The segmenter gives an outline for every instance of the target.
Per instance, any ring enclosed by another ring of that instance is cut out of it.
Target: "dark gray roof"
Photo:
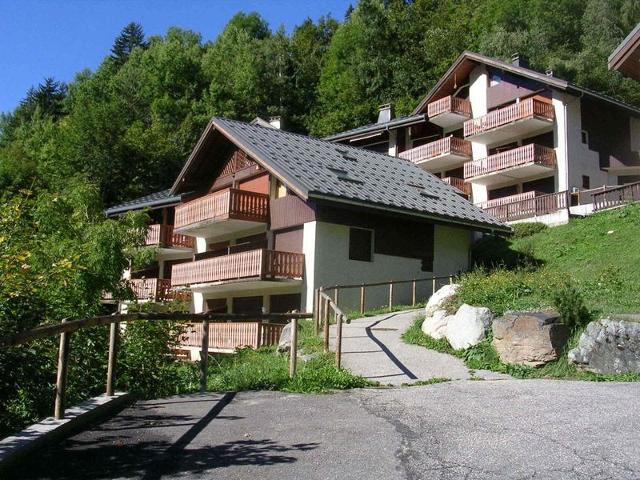
[[[128,211],[146,208],[156,208],[170,206],[180,203],[182,195],[171,195],[170,189],[152,193],[145,196],[133,199],[111,207],[105,210],[105,214],[108,216],[119,214]]]
[[[487,229],[509,230],[506,226],[459,195],[456,190],[433,175],[404,160],[375,152],[279,130],[221,118],[213,118],[210,124],[278,177],[305,199],[322,199],[452,222]],[[192,156],[174,185],[174,192],[181,182],[181,178],[189,173]],[[212,133],[212,129],[206,129],[204,135]]]
[[[416,114],[412,115],[399,117],[392,119],[388,122],[370,124],[358,127],[335,134],[324,138],[325,140],[334,141],[345,140],[363,135],[376,133],[420,123],[425,123],[427,119],[425,114]]]

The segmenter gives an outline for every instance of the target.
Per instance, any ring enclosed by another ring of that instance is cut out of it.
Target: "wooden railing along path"
[[[330,323],[332,316],[336,324],[336,367],[341,368],[342,336],[342,324],[350,322],[349,317],[339,305],[341,291],[352,289],[358,289],[360,294],[360,314],[364,314],[366,305],[366,288],[388,286],[388,308],[393,309],[395,297],[395,286],[411,284],[412,308],[418,304],[417,289],[417,283],[431,283],[431,293],[429,297],[441,286],[446,283],[452,284],[455,276],[435,276],[421,279],[399,280],[394,280],[383,282],[338,285],[315,288],[313,315],[316,335],[320,334],[321,326],[323,331],[324,352],[329,352]]]
[[[107,364],[106,395],[112,396],[114,392],[118,339],[120,332],[120,324],[142,320],[158,321],[165,320],[202,325],[200,373],[200,389],[203,393],[206,389],[209,345],[209,325],[213,323],[268,321],[272,323],[284,324],[291,320],[292,326],[292,341],[290,357],[290,375],[295,376],[297,348],[297,319],[312,318],[311,313],[261,314],[193,314],[177,313],[139,313],[98,316],[72,320],[63,320],[59,323],[43,325],[27,331],[0,338],[0,350],[25,344],[38,339],[60,336],[56,383],[56,390],[54,416],[58,420],[64,417],[69,355],[70,337],[73,332],[87,328],[110,325],[108,341],[109,345]]]
[[[464,126],[464,136],[466,137],[486,132],[495,128],[503,126],[516,121],[533,118],[537,118],[545,120],[553,121],[555,117],[553,104],[533,98],[529,98],[508,106],[491,112],[483,116],[465,121]]]
[[[234,219],[267,223],[269,219],[269,195],[235,189],[230,189],[219,192],[215,192],[176,206],[174,228],[177,229],[200,223],[207,220],[221,220]]]

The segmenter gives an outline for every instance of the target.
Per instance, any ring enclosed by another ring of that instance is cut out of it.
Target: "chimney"
[[[274,117],[270,117],[268,122],[272,127],[277,129],[281,129],[281,122],[282,124],[281,117],[279,116],[272,116]]]
[[[388,122],[395,117],[394,113],[394,109],[392,104],[384,104],[379,107],[379,112],[377,122],[379,124]]]
[[[512,56],[511,61],[512,65],[519,67],[525,68],[529,68],[529,63],[528,59],[524,56],[519,54],[520,53],[514,53]]]

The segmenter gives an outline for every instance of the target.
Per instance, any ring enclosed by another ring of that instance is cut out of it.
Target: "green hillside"
[[[510,239],[487,237],[476,246],[473,253],[478,269],[463,276],[459,301],[490,307],[497,315],[508,309],[529,309],[555,305],[554,297],[569,284],[582,295],[586,306],[596,315],[612,313],[640,312],[640,205],[630,205],[625,207],[570,221],[567,225],[546,229],[527,235],[538,228],[532,224],[516,226],[514,234]]]

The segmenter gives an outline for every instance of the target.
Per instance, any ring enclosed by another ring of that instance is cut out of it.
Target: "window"
[[[373,240],[373,230],[352,227],[349,231],[349,259],[354,260],[370,262],[372,261],[372,254],[373,250],[372,246]]]
[[[490,74],[490,87],[496,86],[497,85],[502,82],[502,76],[499,72],[494,72]]]
[[[588,145],[589,141],[589,136],[587,131],[586,130],[582,130],[581,133],[581,142],[586,145]]]
[[[587,175],[582,175],[582,188],[587,189],[591,188],[590,187],[590,177]]]

